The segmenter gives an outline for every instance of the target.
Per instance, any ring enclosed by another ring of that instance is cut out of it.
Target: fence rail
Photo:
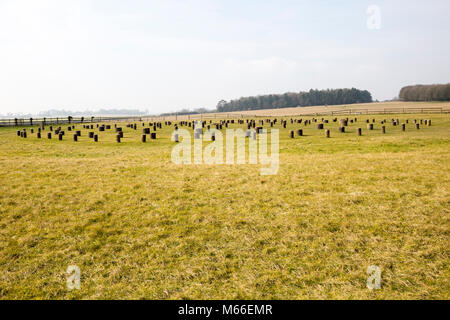
[[[450,108],[434,107],[427,108],[394,108],[372,109],[352,109],[329,111],[317,112],[303,113],[293,114],[279,115],[282,117],[288,117],[311,116],[323,116],[330,115],[328,116],[341,115],[359,115],[382,114],[441,114],[445,113],[446,114],[450,113]],[[271,117],[271,115],[257,114],[249,114],[237,113],[232,116],[239,117]]]
[[[216,119],[230,118],[267,117],[272,117],[275,115],[261,114],[239,113],[209,113],[205,114],[199,114],[158,117],[152,116],[145,116],[133,117],[129,116],[115,117],[70,117],[43,118],[11,119],[0,119],[0,127],[5,126],[25,126],[45,124],[65,124],[109,122],[114,121],[123,122],[127,121],[131,122],[134,121],[138,122],[145,121],[184,120],[193,120]],[[306,113],[295,114],[279,115],[281,117],[317,116],[353,115],[386,114],[415,114],[450,113],[450,108],[434,107],[426,108],[394,108],[372,109],[351,109],[330,111]]]
[[[24,126],[41,125],[42,123],[46,125],[62,124],[93,123],[103,122],[120,121],[142,121],[142,119],[147,117],[133,117],[128,116],[124,117],[71,117],[41,118],[24,118],[4,119],[0,119],[0,127],[5,126]]]

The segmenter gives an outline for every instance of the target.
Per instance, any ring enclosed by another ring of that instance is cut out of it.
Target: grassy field
[[[174,165],[170,157],[173,144],[169,138],[173,128],[165,127],[158,132],[158,139],[140,143],[141,126],[135,131],[124,126],[124,140],[115,144],[113,132],[100,133],[98,143],[91,142],[85,129],[78,143],[66,134],[64,141],[40,139],[29,133],[27,140],[16,136],[16,128],[0,128],[0,299],[102,299],[450,299],[449,241],[450,185],[450,115],[382,115],[376,116],[358,116],[358,122],[349,126],[346,133],[338,133],[338,124],[332,122],[324,126],[332,130],[329,140],[314,125],[290,124],[280,131],[280,166],[277,176],[260,176],[259,165]],[[81,289],[70,291],[66,288],[66,269],[71,264],[81,268]],[[382,269],[381,290],[368,290],[366,268],[375,264]],[[390,117],[410,120],[405,133],[390,124]],[[432,126],[415,130],[412,119],[432,119]],[[288,130],[304,129],[305,137],[288,138]],[[375,131],[366,130],[366,118],[376,118]],[[380,119],[388,119],[386,135],[380,132]],[[363,137],[356,136],[356,127],[363,127]]]

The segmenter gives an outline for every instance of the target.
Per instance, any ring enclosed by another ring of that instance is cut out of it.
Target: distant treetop
[[[421,85],[408,86],[404,87],[400,90],[399,98],[404,101],[450,101],[450,83],[446,84]]]
[[[301,92],[297,93],[293,92],[281,94],[273,94],[247,97],[243,97],[236,100],[232,100],[228,102],[224,100],[219,101],[216,108],[218,112],[224,112],[250,110],[266,109],[313,106],[322,105],[338,105],[343,104],[366,103],[372,102],[372,95],[366,90],[360,90],[353,88],[349,89],[340,89],[314,90],[312,89],[308,92]]]

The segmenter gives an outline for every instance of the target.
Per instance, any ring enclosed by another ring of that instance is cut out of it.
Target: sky
[[[295,92],[317,89],[354,87],[370,91],[374,99],[383,100],[396,97],[402,86],[414,84],[450,83],[450,0],[398,0],[378,1],[350,0],[336,1],[314,0],[310,1],[278,0],[160,0],[0,0],[0,113],[35,113],[51,109],[62,109],[76,111],[115,108],[148,110],[152,114],[198,108],[214,109],[218,101],[261,94]]]

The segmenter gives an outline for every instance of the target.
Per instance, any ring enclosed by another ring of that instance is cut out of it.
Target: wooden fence
[[[204,114],[180,115],[167,116],[163,117],[147,116],[132,117],[128,116],[120,117],[60,117],[52,118],[0,119],[0,127],[5,126],[25,126],[45,124],[65,124],[111,122],[111,121],[122,122],[162,121],[169,120],[194,120],[243,118],[256,117],[274,117],[274,115],[270,115],[243,113],[208,113]],[[278,117],[324,116],[361,115],[388,114],[437,114],[450,113],[450,108],[432,107],[427,108],[395,108],[373,109],[351,109],[297,114],[281,115]]]
[[[142,121],[143,117],[133,117],[128,116],[124,117],[70,117],[42,118],[24,118],[4,119],[0,119],[0,126],[24,126],[41,125],[42,123],[46,125],[63,124],[73,124],[82,123],[80,124],[89,123],[107,122],[116,121]]]
[[[394,108],[372,109],[350,109],[330,111],[317,112],[305,113],[293,114],[281,115],[278,117],[293,117],[310,116],[314,116],[355,115],[364,115],[387,114],[439,114],[450,113],[450,108],[434,107],[427,108]],[[233,118],[252,117],[274,117],[269,115],[235,113],[237,114],[233,114]]]

